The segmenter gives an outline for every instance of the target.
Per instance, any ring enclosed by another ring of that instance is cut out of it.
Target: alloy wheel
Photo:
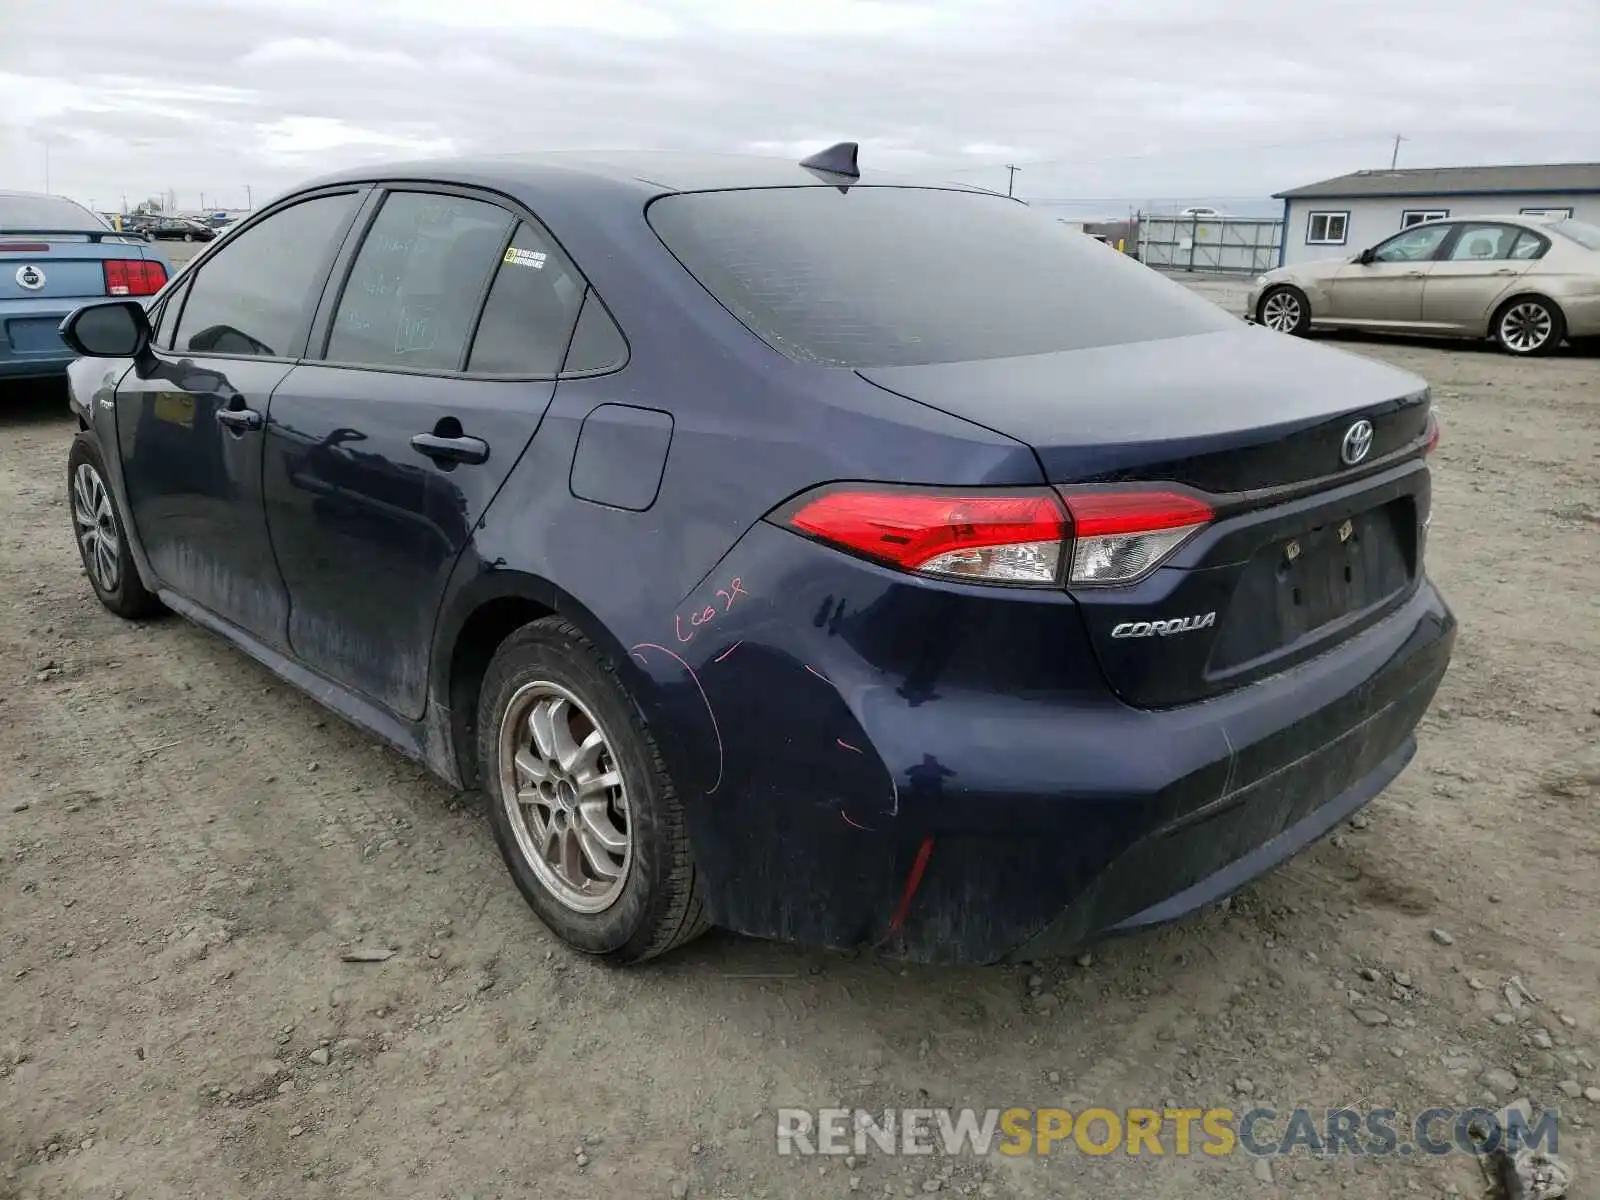
[[[1543,305],[1533,301],[1523,301],[1508,309],[1502,317],[1500,327],[1501,339],[1508,349],[1518,353],[1531,353],[1540,349],[1549,341],[1554,329],[1554,320],[1548,309]]]
[[[108,594],[115,592],[120,581],[121,565],[121,546],[110,496],[98,472],[88,463],[80,463],[74,473],[72,505],[77,534],[84,561],[101,591]]]
[[[1301,321],[1302,311],[1301,303],[1293,293],[1288,291],[1278,291],[1269,296],[1262,307],[1262,321],[1269,328],[1279,332],[1289,333],[1295,330]]]
[[[555,682],[539,681],[519,687],[504,711],[498,741],[500,798],[522,857],[549,893],[567,907],[581,913],[599,913],[615,902],[624,888],[633,857],[633,841],[626,786],[609,738],[588,707],[571,691]]]

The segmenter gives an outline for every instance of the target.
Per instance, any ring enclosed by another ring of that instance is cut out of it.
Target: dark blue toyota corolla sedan
[[[387,166],[330,176],[283,197],[216,242],[151,302],[100,302],[67,319],[77,433],[67,466],[71,509],[88,579],[109,610],[132,619],[174,609],[459,786],[482,788],[511,875],[541,919],[574,947],[624,963],[666,952],[713,924],[756,935],[946,962],[1027,959],[1173,917],[1226,894],[1345,819],[1400,773],[1451,653],[1455,621],[1423,571],[1435,426],[1424,382],[1376,363],[1246,325],[1107,247],[993,193],[861,175],[848,143],[802,163],[677,157],[496,159]]]

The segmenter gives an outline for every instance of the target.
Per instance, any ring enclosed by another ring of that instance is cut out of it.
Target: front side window
[[[484,307],[467,364],[470,372],[527,375],[554,374],[560,370],[584,296],[585,284],[571,263],[543,230],[524,222],[503,255]]]
[[[324,273],[337,240],[342,237],[359,199],[354,192],[313,198],[279,211],[239,233],[205,262],[195,277],[181,312],[173,349],[178,353],[208,353],[239,356],[297,357],[324,280]]]
[[[1314,212],[1309,214],[1306,240],[1307,244],[1320,244],[1341,245],[1346,243],[1348,228],[1348,212]]]
[[[1430,259],[1448,235],[1452,227],[1448,225],[1435,225],[1415,229],[1392,237],[1378,247],[1373,254],[1374,261],[1385,263],[1404,263],[1424,261]]]
[[[328,362],[416,370],[460,370],[485,287],[502,256],[513,218],[499,206],[465,197],[417,192],[394,192],[386,198],[355,259],[333,319],[325,356]]]
[[[1461,231],[1448,256],[1448,260],[1456,262],[1489,261],[1509,258],[1520,231],[1506,225],[1466,223],[1461,226]]]

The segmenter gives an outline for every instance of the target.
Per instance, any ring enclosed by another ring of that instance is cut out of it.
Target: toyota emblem
[[[1354,466],[1364,460],[1370,450],[1373,438],[1373,426],[1369,420],[1363,419],[1349,427],[1343,438],[1341,449],[1341,459],[1346,466]]]
[[[15,274],[15,279],[19,286],[27,290],[34,291],[41,289],[45,285],[46,277],[42,270],[32,264],[27,264],[19,267]]]

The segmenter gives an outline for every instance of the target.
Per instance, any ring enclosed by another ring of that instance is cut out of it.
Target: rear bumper
[[[1449,664],[1455,618],[1426,580],[1392,614],[1312,661],[1209,700],[1158,711],[1131,708],[1113,698],[1090,652],[1078,608],[1062,593],[1031,593],[1000,605],[980,589],[918,585],[764,526],[751,534],[724,566],[752,598],[695,626],[688,621],[633,656],[665,688],[647,708],[682,796],[709,909],[718,923],[745,933],[840,947],[868,946],[910,960],[980,963],[1061,952],[1103,934],[1168,920],[1226,894],[1315,839],[1388,785],[1415,752],[1414,731]],[[905,896],[920,850],[931,843],[915,894]]]

